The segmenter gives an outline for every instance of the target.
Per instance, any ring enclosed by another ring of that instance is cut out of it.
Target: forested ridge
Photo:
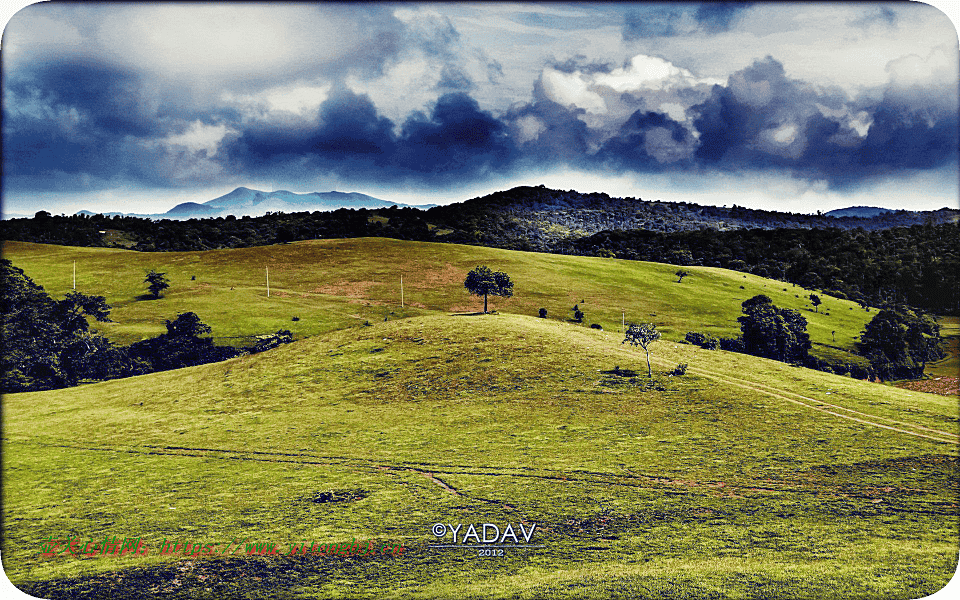
[[[261,217],[223,217],[180,221],[83,214],[54,216],[41,210],[32,218],[0,221],[2,239],[78,246],[125,247],[141,251],[179,251],[247,247],[309,239],[374,236],[410,240],[469,244],[512,249],[722,267],[787,281],[876,306],[903,303],[937,314],[960,314],[960,236],[957,223],[958,210],[944,209],[924,213],[905,211],[888,212],[872,217],[833,217],[655,201],[611,197],[606,194],[553,190],[541,186],[516,188],[459,203],[431,208],[344,209],[328,212],[269,213]]]

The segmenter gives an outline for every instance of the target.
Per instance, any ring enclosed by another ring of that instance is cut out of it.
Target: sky
[[[241,186],[262,190],[362,192],[385,200],[414,204],[456,202],[522,184],[631,197],[809,213],[856,205],[923,210],[958,206],[958,115],[960,48],[949,1],[940,9],[918,2],[734,3],[248,3],[129,3],[64,2],[31,4],[8,17],[2,41],[3,214],[93,211],[163,212],[184,201],[205,202]]]

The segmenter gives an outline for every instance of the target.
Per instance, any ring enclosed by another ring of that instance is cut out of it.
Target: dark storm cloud
[[[515,108],[506,115],[506,119],[514,125],[514,138],[519,141],[523,160],[530,164],[563,164],[576,165],[589,155],[589,140],[591,136],[589,129],[584,121],[579,118],[585,112],[581,109],[570,109],[542,97],[533,103]]]
[[[320,124],[311,130],[295,124],[288,126],[267,122],[251,124],[238,138],[226,144],[225,153],[243,172],[258,173],[272,172],[292,162],[307,161],[314,164],[340,160],[344,165],[360,163],[370,167],[383,165],[395,151],[396,142],[391,121],[378,115],[376,108],[368,97],[341,90],[332,96],[320,106]]]
[[[227,154],[245,173],[274,175],[284,169],[309,167],[334,171],[367,181],[396,181],[412,179],[423,182],[444,182],[467,179],[507,168],[515,158],[515,150],[505,124],[480,108],[475,100],[463,93],[445,94],[438,99],[429,114],[415,113],[404,122],[399,134],[394,134],[394,123],[379,115],[368,97],[344,90],[330,97],[320,108],[320,126],[308,132],[299,127],[283,128],[266,124],[249,129],[227,147]]]
[[[698,5],[662,3],[652,3],[645,7],[627,12],[624,16],[621,32],[623,39],[629,41],[652,37],[665,37],[683,35],[723,33],[730,30],[744,11],[748,10],[754,2],[706,2]]]
[[[769,57],[733,75],[727,86],[715,86],[710,99],[692,109],[699,114],[693,123],[700,135],[696,158],[705,165],[734,169],[742,167],[762,168],[777,167],[811,178],[825,178],[835,187],[843,187],[874,175],[887,174],[901,170],[935,168],[957,160],[958,136],[957,112],[948,105],[938,110],[936,100],[933,107],[912,105],[897,101],[901,95],[892,86],[879,104],[848,105],[841,92],[817,90],[786,77],[781,63]],[[860,114],[860,128],[865,127],[864,119],[870,120],[865,136],[858,131],[853,112]]]
[[[666,168],[675,169],[688,161],[693,142],[692,135],[684,126],[661,113],[637,111],[626,121],[615,136],[606,141],[594,157],[596,162],[605,167],[611,167],[619,170],[658,171]]]
[[[135,71],[106,65],[74,62],[46,65],[24,75],[10,74],[6,81],[3,133],[3,166],[8,185],[44,190],[76,189],[119,178],[136,177],[144,172],[138,160],[139,150],[126,142],[130,136],[150,136],[158,134],[161,124],[158,107],[148,83]]]
[[[616,65],[609,56],[584,56],[575,50],[530,60],[524,71],[505,57],[474,48],[449,18],[432,10],[360,5],[288,5],[277,12],[253,5],[237,28],[222,26],[223,6],[203,4],[181,13],[181,5],[94,7],[91,12],[55,5],[62,30],[45,34],[47,22],[22,23],[21,37],[40,40],[4,57],[3,129],[5,185],[23,190],[101,189],[122,186],[178,187],[271,177],[290,181],[329,173],[355,183],[388,182],[435,186],[470,184],[497,175],[507,177],[532,169],[572,168],[617,173],[771,170],[839,187],[855,185],[874,175],[940,168],[957,162],[957,89],[953,50],[921,56],[906,53],[888,63],[886,86],[857,99],[820,81],[815,85],[789,77],[781,61],[769,56],[723,78],[699,76],[648,50]],[[625,38],[732,32],[750,4],[706,3],[697,5],[654,4],[625,8]],[[515,20],[556,33],[576,23],[575,12],[543,11],[521,13]],[[880,30],[898,23],[896,13],[882,8],[864,14],[863,28]],[[209,34],[212,43],[184,44],[183,17],[201,20],[195,31]],[[497,112],[481,107],[502,90],[514,90]],[[146,50],[139,41],[152,27],[161,30]]]
[[[671,36],[677,33],[676,25],[683,13],[682,9],[668,6],[656,9],[648,9],[641,12],[637,10],[628,12],[625,16],[621,32],[624,40],[634,40],[652,37]]]
[[[708,33],[717,33],[730,30],[731,26],[740,14],[751,6],[753,2],[707,2],[700,5],[694,14],[694,18],[704,31]]]

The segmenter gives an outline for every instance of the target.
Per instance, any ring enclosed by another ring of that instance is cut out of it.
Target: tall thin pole
[[[266,281],[267,297],[271,296],[270,295],[269,280],[269,271],[268,267],[265,267],[266,273]]]
[[[622,311],[622,318],[621,333],[625,333],[625,311]]]
[[[405,306],[404,305],[403,283],[402,275],[400,275],[400,281],[401,301],[401,307]]]
[[[73,264],[73,290],[76,290],[76,262],[74,259]]]

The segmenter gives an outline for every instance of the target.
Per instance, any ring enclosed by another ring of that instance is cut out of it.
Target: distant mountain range
[[[271,212],[291,213],[309,211],[331,211],[343,208],[354,209],[365,208],[369,209],[388,208],[392,206],[427,209],[437,205],[433,204],[415,206],[383,200],[359,193],[353,192],[348,193],[335,191],[300,194],[282,190],[271,192],[265,192],[244,187],[239,187],[229,193],[204,203],[187,202],[179,204],[165,213],[151,214],[111,212],[102,214],[129,216],[154,219],[175,219],[180,220],[224,217],[231,215],[238,217],[248,216],[255,217]],[[91,215],[96,213],[84,210],[77,213]]]

